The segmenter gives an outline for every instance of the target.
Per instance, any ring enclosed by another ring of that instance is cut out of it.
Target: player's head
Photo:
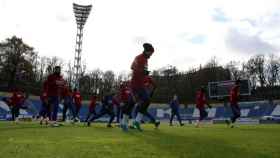
[[[200,89],[201,92],[205,93],[206,92],[206,88],[203,86],[201,86]]]
[[[237,79],[235,82],[235,85],[239,86],[241,81],[239,80],[241,79]]]
[[[58,75],[62,74],[61,73],[61,67],[59,66],[55,66],[54,69],[54,73]]]
[[[178,98],[179,97],[175,94],[174,93],[173,100],[177,100]]]
[[[9,98],[5,97],[1,99],[3,102],[8,103],[8,99]]]
[[[115,89],[112,89],[109,93],[110,96],[113,96],[118,93],[117,92]]]
[[[143,52],[146,58],[150,58],[150,57],[154,52],[154,47],[149,43],[144,43],[143,45],[144,51]]]
[[[47,92],[45,91],[43,91],[42,95],[45,96],[47,96]]]
[[[95,93],[92,93],[92,98],[97,99],[97,93],[93,92]]]
[[[20,87],[16,86],[12,88],[12,91],[15,92],[23,92],[23,89]]]
[[[122,82],[120,85],[120,89],[126,88],[127,87],[126,82]]]
[[[75,86],[74,91],[75,92],[77,92],[77,88]]]

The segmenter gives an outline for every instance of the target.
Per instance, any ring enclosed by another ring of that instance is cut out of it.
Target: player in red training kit
[[[14,90],[10,99],[11,100],[11,104],[12,120],[16,122],[17,124],[18,120],[18,119],[20,108],[22,108],[23,102],[24,104],[25,98],[23,93],[19,88],[15,88],[15,90]]]
[[[139,131],[143,131],[142,130],[140,126],[143,115],[146,115],[148,106],[150,105],[150,95],[148,91],[146,90],[144,82],[145,80],[145,76],[149,74],[148,67],[148,60],[153,53],[154,49],[152,45],[148,43],[143,43],[144,51],[139,55],[135,58],[131,66],[132,72],[131,87],[133,94],[137,100],[139,108],[139,112],[137,112],[135,122],[134,120],[134,125]],[[158,127],[159,123],[160,122],[154,122],[156,127]]]
[[[234,127],[234,123],[237,121],[235,120],[241,116],[240,108],[238,104],[238,100],[240,95],[240,80],[236,80],[235,83],[235,84],[232,88],[230,92],[230,104],[233,115],[234,116],[232,116],[230,121],[228,120],[226,120],[226,123],[232,128]]]
[[[77,89],[78,88],[74,88],[73,97],[73,101],[75,106],[75,110],[74,121],[78,121],[80,120],[79,117],[79,112],[82,105],[82,97],[80,93]]]
[[[152,77],[147,74],[146,75],[144,79],[144,86],[147,93],[150,98],[152,98],[153,95],[156,88],[156,84],[152,78]],[[142,109],[146,111],[143,112],[144,115],[150,119],[152,123],[154,123],[156,127],[158,126],[160,122],[156,121],[156,120],[148,111],[148,107],[144,108],[146,109]],[[135,109],[139,110],[142,108],[139,107]]]
[[[123,114],[122,120],[120,125],[124,132],[128,130],[129,118],[130,117],[135,104],[133,97],[133,95],[129,86],[129,83],[127,82],[123,82],[120,86],[119,92],[120,100],[121,110]]]
[[[46,92],[43,92],[40,97],[41,103],[41,109],[39,113],[40,117],[40,124],[42,125],[45,120],[45,124],[48,125],[48,122],[50,118],[50,110],[51,112],[50,105],[48,103],[48,97]]]
[[[57,123],[57,114],[59,107],[59,103],[62,98],[62,93],[64,88],[66,84],[65,81],[61,75],[61,68],[60,66],[56,66],[54,69],[54,73],[48,76],[46,81],[44,83],[44,92],[46,92],[48,97],[48,102],[50,105],[52,110],[51,112],[51,116],[52,126],[56,127],[60,126]]]
[[[208,115],[207,111],[205,109],[205,105],[208,105],[209,109],[210,108],[212,107],[207,103],[206,96],[206,91],[204,87],[202,87],[197,91],[196,96],[196,107],[199,111],[200,116],[198,121],[196,125],[196,127],[200,127],[201,121],[205,119]]]
[[[96,115],[97,115],[95,109],[96,108],[97,96],[96,94],[93,94],[90,100],[90,103],[88,109],[88,114],[85,122],[88,122],[90,117],[92,117]]]
[[[120,123],[120,118],[122,118],[122,116],[120,104],[120,98],[119,94],[114,94],[113,99],[112,101],[114,106],[116,110],[116,123]]]
[[[70,88],[67,86],[65,86],[63,90],[63,106],[62,117],[62,121],[66,121],[66,116],[68,108],[69,109],[72,116],[72,117],[69,119],[74,120],[75,116],[75,110],[73,105],[72,92],[71,88]]]

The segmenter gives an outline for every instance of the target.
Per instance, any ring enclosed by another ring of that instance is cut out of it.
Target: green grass
[[[0,158],[159,158],[249,158],[280,158],[280,125],[243,125],[233,129],[228,128],[223,125],[207,125],[202,128],[196,128],[191,125],[183,127],[170,127],[164,124],[157,130],[153,129],[153,126],[149,125],[143,126],[145,132],[131,131],[124,133],[118,128],[107,129],[104,124],[93,124],[89,128],[82,125],[67,125],[58,128],[42,127],[36,123],[23,123],[16,125],[9,122],[0,122]]]

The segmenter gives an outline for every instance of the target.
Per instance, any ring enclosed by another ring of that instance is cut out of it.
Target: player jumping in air
[[[153,95],[156,88],[156,84],[152,78],[152,77],[147,74],[146,75],[144,79],[144,85],[147,92],[148,96],[150,96],[150,100],[151,99]],[[151,121],[151,122],[155,124],[156,127],[158,127],[160,123],[159,121],[155,121],[157,120],[148,112],[148,108],[147,106],[145,113],[144,111],[144,116],[148,117]],[[140,107],[139,110],[141,109]]]
[[[152,45],[148,43],[143,43],[144,50],[140,55],[136,56],[131,66],[132,71],[131,88],[133,92],[133,94],[137,100],[139,107],[139,111],[136,116],[136,118],[134,122],[134,126],[140,131],[142,131],[141,127],[140,126],[143,115],[147,115],[147,108],[149,107],[150,103],[150,95],[153,94],[148,92],[145,86],[145,76],[149,74],[148,67],[148,60],[153,53],[154,49]],[[156,127],[160,126],[159,125],[159,122],[154,121]]]
[[[181,127],[182,126],[184,125],[181,120],[181,118],[179,112],[179,107],[180,105],[178,100],[178,96],[176,94],[172,97],[174,98],[170,101],[171,114],[170,121],[170,126],[172,126],[172,122],[175,115],[176,116],[178,121],[179,121]]]
[[[234,127],[234,123],[237,121],[235,120],[241,116],[240,108],[238,104],[238,100],[240,95],[240,80],[237,80],[236,79],[235,84],[232,88],[230,92],[230,104],[233,115],[231,118],[231,120],[226,120],[226,123],[232,128]]]
[[[120,125],[124,132],[128,130],[129,118],[130,117],[135,104],[131,90],[127,82],[125,82],[121,84],[120,89],[120,93],[119,91],[121,106],[120,105],[123,115],[121,122],[121,125]]]
[[[56,127],[60,126],[57,123],[57,115],[59,107],[59,103],[62,97],[62,93],[64,88],[65,88],[65,81],[61,75],[61,68],[60,66],[56,66],[54,69],[54,73],[49,75],[47,78],[47,79],[44,84],[44,91],[47,92],[48,98],[48,103],[50,104],[51,108],[51,116],[52,126]]]
[[[204,87],[202,87],[197,91],[196,96],[196,107],[199,111],[200,116],[198,121],[196,125],[196,127],[200,127],[201,121],[205,119],[208,115],[207,110],[206,112],[205,105],[209,106],[208,107],[208,108],[212,108],[211,107],[207,101],[206,98],[206,91]]]

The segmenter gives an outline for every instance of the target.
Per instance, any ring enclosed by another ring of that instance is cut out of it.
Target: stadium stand
[[[271,105],[265,101],[261,101],[259,102],[248,102],[240,103],[241,111],[241,118],[260,118],[264,116],[275,116],[280,117],[280,105]],[[229,106],[224,106],[220,105],[208,110],[208,119],[216,119],[227,118],[231,116],[231,111]],[[30,99],[25,103],[29,110],[24,110],[24,109],[20,111],[21,115],[25,117],[34,117],[38,115],[41,105],[41,101],[34,99]],[[155,105],[149,109],[151,114],[155,115],[159,119],[164,120],[169,119],[171,111],[168,107],[159,106],[159,108]],[[193,120],[198,118],[198,110],[193,107],[192,105],[187,108],[182,107],[180,110],[181,116],[183,120]],[[7,105],[2,101],[0,101],[0,120],[10,120],[10,111]],[[83,105],[80,111],[80,116],[81,120],[85,120],[88,110],[88,105]],[[62,110],[62,105],[60,105],[59,110],[59,116],[61,116]],[[97,112],[102,108],[98,104],[96,108]]]

